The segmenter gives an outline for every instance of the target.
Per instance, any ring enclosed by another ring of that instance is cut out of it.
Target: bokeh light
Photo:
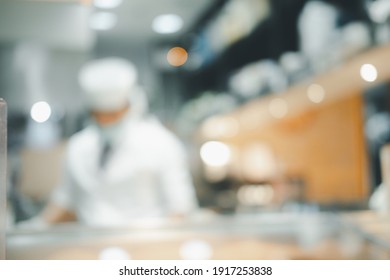
[[[227,117],[223,118],[219,117],[211,117],[202,127],[202,132],[205,137],[210,138],[227,137],[227,138],[236,136],[238,134],[239,128],[239,124],[237,120],[231,117]]]
[[[207,260],[211,258],[213,251],[210,245],[206,242],[202,240],[198,239],[194,239],[186,242],[181,246],[180,250],[180,254],[183,260]]]
[[[252,206],[259,205],[265,205],[270,203],[274,197],[274,191],[271,185],[243,185],[245,186],[241,186],[237,193],[237,197],[239,202],[244,205]]]
[[[229,161],[231,156],[231,152],[229,146],[221,142],[215,141],[211,141],[204,143],[201,148],[200,151],[201,158],[205,164],[212,166],[222,166],[226,165]]]
[[[367,81],[368,82],[373,82],[377,79],[378,73],[378,72],[375,66],[371,64],[365,64],[361,66],[360,70],[360,74],[363,80]]]
[[[174,47],[170,49],[167,54],[167,60],[170,65],[177,67],[181,66],[185,64],[188,58],[188,54],[186,50],[184,48],[180,47]]]
[[[31,107],[30,113],[31,117],[34,121],[35,121],[39,123],[43,123],[47,121],[50,118],[51,114],[52,111],[50,106],[47,102],[43,101],[41,101],[36,103]]]
[[[310,101],[311,101],[314,103],[320,103],[324,100],[325,96],[325,91],[323,87],[317,84],[312,84],[308,87],[307,91],[307,95]]]
[[[127,251],[119,247],[107,247],[103,249],[102,249],[99,254],[99,259],[102,260],[127,260],[131,259],[131,258]]]
[[[165,15],[160,15],[155,18],[152,23],[152,27],[155,32],[162,34],[166,34],[175,33],[179,31],[182,27],[183,25],[183,21],[181,17],[177,15],[173,14],[163,14]]]
[[[112,9],[117,7],[121,4],[123,0],[94,0],[93,3],[95,7],[105,9]]]

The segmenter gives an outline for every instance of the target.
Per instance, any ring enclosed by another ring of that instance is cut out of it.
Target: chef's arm
[[[76,200],[75,185],[76,185],[73,179],[69,170],[69,156],[67,153],[67,158],[64,162],[63,171],[62,175],[61,182],[53,191],[46,205],[40,213],[40,214],[26,221],[19,223],[19,227],[26,227],[39,228],[46,227],[52,224],[74,221],[76,220],[76,214],[70,209],[74,209]]]
[[[40,214],[30,219],[21,222],[17,224],[17,227],[23,229],[45,229],[51,225],[56,224],[73,221],[77,220],[76,219],[76,215],[72,212],[68,210],[53,203],[49,203],[43,210]]]
[[[47,204],[41,212],[39,216],[43,221],[49,224],[53,224],[65,222],[76,221],[76,215],[74,211],[71,210],[75,208],[75,203],[77,195],[75,192],[76,184],[70,175],[69,168],[66,168],[66,164],[63,172],[61,184],[56,187],[53,191],[49,199]]]
[[[166,199],[169,204],[169,206],[171,217],[175,218],[184,217],[196,210],[198,206],[197,200],[194,187],[192,183],[192,179],[190,174],[185,155],[183,150],[179,148],[174,149],[170,155],[169,160],[167,159],[162,172],[162,181]]]
[[[75,221],[76,220],[76,216],[74,212],[60,206],[54,203],[49,203],[44,209],[41,213],[40,216],[43,221],[49,224],[54,224],[58,223]]]

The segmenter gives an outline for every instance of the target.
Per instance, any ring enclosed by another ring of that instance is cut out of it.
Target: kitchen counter
[[[7,234],[7,259],[100,259],[113,258],[142,259],[295,259],[390,259],[390,215],[376,213],[372,211],[359,211],[342,213],[257,213],[226,216],[216,215],[187,220],[175,220],[163,219],[134,222],[125,227],[105,228],[93,228],[75,224],[58,225],[47,229],[33,230],[18,229]]]
[[[133,223],[126,227],[116,228],[90,228],[74,224],[62,225],[39,231],[18,230],[8,234],[7,239],[7,259],[101,259],[111,258],[152,259],[344,259],[343,253],[339,249],[336,222],[333,215],[324,213],[256,213],[258,214],[223,216],[218,215],[201,219],[177,221],[169,220],[150,220],[137,223]]]
[[[344,234],[355,240],[357,244],[359,243],[360,257],[372,259],[390,259],[390,214],[380,213],[369,211],[363,211],[339,214],[339,223]]]

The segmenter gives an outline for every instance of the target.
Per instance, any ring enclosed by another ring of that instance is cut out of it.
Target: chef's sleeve
[[[75,183],[73,179],[68,165],[68,161],[66,161],[63,168],[62,177],[60,183],[54,190],[51,195],[51,202],[54,204],[70,211],[75,211],[77,198],[76,191]]]
[[[171,213],[180,214],[188,214],[198,208],[198,204],[194,188],[188,166],[187,158],[184,149],[179,141],[174,138],[169,145],[165,146],[165,156],[162,163],[161,176],[162,185],[167,203],[168,203],[168,208]]]

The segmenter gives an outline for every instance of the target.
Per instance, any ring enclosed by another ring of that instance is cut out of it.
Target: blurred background
[[[390,225],[385,209],[379,214],[368,207],[369,198],[390,171],[383,168],[380,151],[390,139],[390,107],[389,90],[390,70],[390,0],[159,0],[1,0],[0,5],[0,95],[8,104],[8,199],[9,258],[97,258],[96,252],[116,254],[141,258],[247,258],[251,259],[360,258],[389,258],[390,239],[388,234]],[[127,232],[100,232],[84,229],[84,233],[106,240],[106,247],[85,243],[77,230],[35,233],[18,230],[14,224],[32,217],[40,211],[60,179],[65,145],[70,136],[84,127],[88,120],[77,78],[79,68],[88,60],[116,55],[130,60],[138,66],[140,83],[147,92],[151,110],[185,145],[190,161],[192,175],[200,207],[211,212],[194,224],[162,226],[155,224],[150,226],[170,237],[168,241],[158,234],[162,253],[157,254],[147,242],[141,246],[144,227]],[[218,237],[225,232],[227,241]],[[69,244],[80,244],[72,250]],[[53,246],[54,238],[61,240]]]

